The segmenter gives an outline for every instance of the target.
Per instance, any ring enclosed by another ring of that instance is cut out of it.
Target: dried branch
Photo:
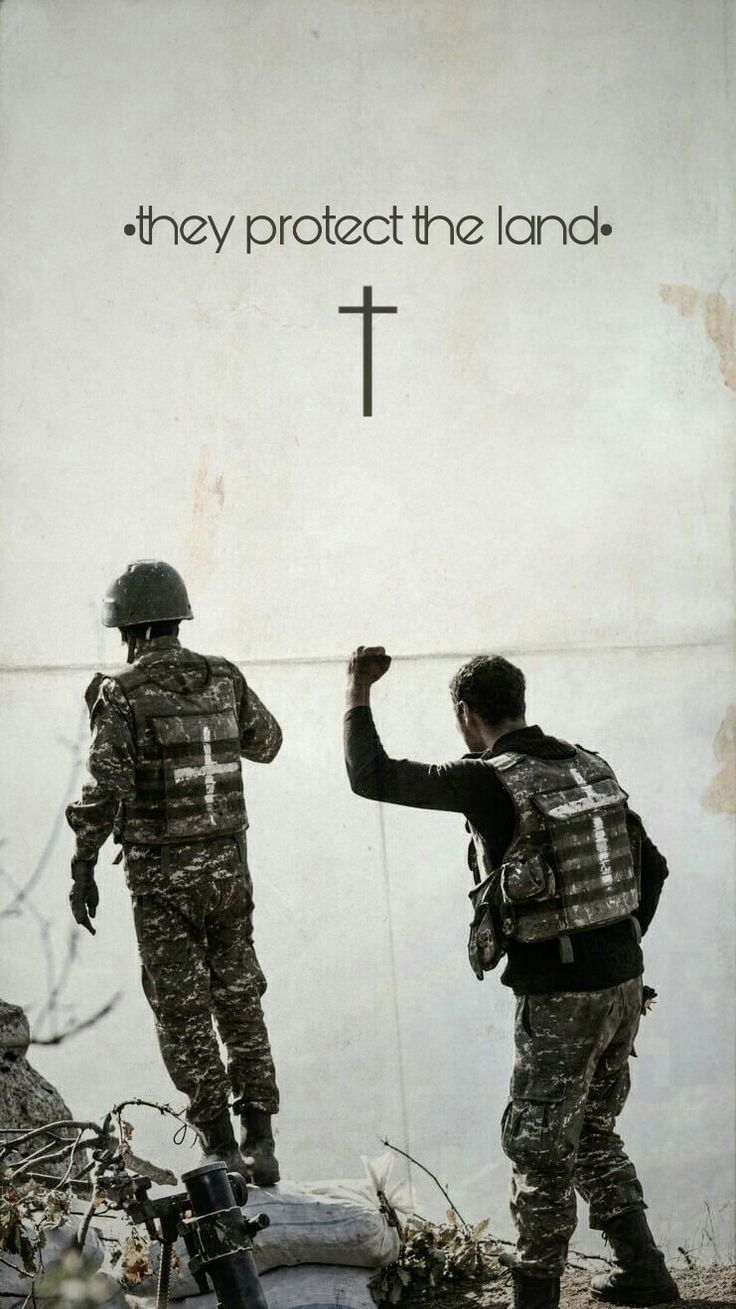
[[[60,1184],[58,1178],[49,1174],[38,1173],[34,1171],[28,1171],[24,1176],[30,1180],[37,1181],[52,1190],[59,1189]],[[89,1187],[89,1183],[81,1174],[75,1177],[70,1177],[64,1182],[65,1187],[70,1188],[78,1187],[86,1193]]]
[[[18,1127],[0,1128],[0,1133],[17,1132],[22,1134],[11,1140],[0,1145],[0,1159],[7,1153],[14,1151],[21,1145],[32,1139],[42,1135],[48,1135],[62,1129],[88,1130],[100,1137],[105,1136],[104,1129],[94,1122],[81,1120],[67,1119],[62,1119],[28,1130]]]
[[[399,1147],[396,1146],[386,1139],[383,1139],[383,1144],[390,1149],[401,1155],[431,1178],[449,1204],[451,1209],[456,1215],[466,1232],[471,1230],[470,1226],[460,1213],[446,1189],[442,1185],[436,1175],[428,1168],[411,1155]]]
[[[71,746],[73,757],[67,781],[66,793],[55,815],[47,840],[32,872],[23,885],[19,887],[13,900],[0,913],[0,919],[13,914],[21,904],[28,901],[29,895],[39,881],[52,855],[59,836],[64,829],[66,806],[74,797],[76,792],[77,776],[82,763],[80,751],[80,747],[87,721],[86,706],[80,716],[80,723],[77,735],[77,742]]]
[[[69,930],[65,956],[62,962],[56,979],[34,1020],[34,1027],[39,1029],[46,1014],[50,1016],[56,1012],[57,1002],[64,988],[77,957],[79,946],[79,934],[73,925]]]
[[[34,903],[34,897],[51,862],[64,829],[66,808],[76,791],[78,774],[82,764],[82,751],[87,719],[85,706],[80,711],[79,725],[74,742],[67,743],[71,754],[70,766],[66,781],[65,794],[54,815],[39,857],[29,874],[22,881],[12,876],[6,868],[0,867],[0,880],[10,888],[10,899],[0,911],[0,919],[26,913],[37,929],[43,958],[46,998],[42,1002],[33,1027],[38,1030],[42,1025],[48,1025],[57,1013],[59,1000],[68,983],[78,957],[79,935],[77,928],[70,928],[61,965],[57,964],[52,933],[52,922]],[[99,1020],[109,1009],[104,1007],[99,1013],[78,1023],[70,1020],[66,1028],[49,1038],[36,1037],[31,1044],[57,1045]],[[109,1008],[118,1000],[116,996],[109,1004]]]
[[[11,1179],[15,1180],[20,1176],[49,1163],[54,1163],[67,1160],[70,1153],[75,1149],[70,1141],[64,1148],[45,1151],[37,1151],[33,1155],[21,1160],[18,1164],[11,1167],[10,1172]],[[94,1137],[90,1139],[80,1141],[84,1149],[97,1149],[100,1144],[99,1138]],[[57,1182],[56,1189],[61,1185]]]
[[[146,1107],[154,1109],[163,1116],[169,1116],[175,1119],[181,1128],[186,1132],[187,1126],[184,1111],[176,1111],[169,1105],[138,1098],[131,1098],[116,1105],[110,1110],[103,1122],[102,1129],[102,1135],[109,1135],[113,1118],[117,1120],[119,1138],[123,1139],[122,1121],[121,1116],[124,1109],[131,1107]]]
[[[442,1194],[461,1223],[466,1233],[469,1233],[472,1229],[460,1213],[446,1190],[432,1171],[414,1157],[386,1139],[382,1138],[384,1145],[404,1157],[422,1171],[433,1180]],[[612,1261],[604,1256],[591,1254],[570,1248],[570,1253],[580,1258],[604,1263],[608,1266],[612,1266]],[[515,1243],[492,1235],[482,1239],[481,1243],[505,1246],[509,1248],[515,1248]],[[585,1271],[585,1266],[570,1263],[570,1266]]]
[[[98,1192],[98,1168],[93,1169],[93,1190],[92,1197],[84,1213],[76,1235],[74,1244],[79,1251],[83,1249],[88,1234],[92,1219],[97,1211]]]
[[[78,1132],[69,1152],[69,1161],[65,1172],[56,1189],[61,1189],[66,1185],[70,1178],[74,1164],[74,1160],[76,1151],[79,1146],[84,1134],[84,1129]]]
[[[0,1264],[4,1265],[20,1276],[32,1279],[36,1275],[18,1266],[0,1254]]]
[[[101,1008],[86,1018],[77,1022],[48,1038],[32,1038],[30,1044],[40,1046],[53,1046],[58,1045],[85,1030],[93,1026],[109,1014],[116,1005],[122,996],[122,992],[116,992]]]

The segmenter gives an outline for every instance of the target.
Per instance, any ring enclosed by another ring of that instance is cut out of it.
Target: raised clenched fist
[[[384,646],[358,646],[349,659],[348,676],[356,683],[371,685],[385,675],[391,665],[391,657],[387,655]]]

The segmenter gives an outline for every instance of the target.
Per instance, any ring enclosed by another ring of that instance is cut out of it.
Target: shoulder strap
[[[133,665],[130,665],[107,675],[117,683],[126,695],[133,691],[146,682],[147,678],[146,674],[144,670]]]
[[[206,661],[210,669],[212,675],[219,676],[226,676],[232,681],[236,681],[236,668],[230,661],[221,656],[206,656]]]

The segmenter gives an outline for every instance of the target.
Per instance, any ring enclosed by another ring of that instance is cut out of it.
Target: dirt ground
[[[736,1305],[736,1270],[734,1266],[716,1265],[711,1267],[677,1268],[671,1269],[679,1287],[681,1299],[677,1303],[681,1309],[722,1309]],[[482,1288],[449,1292],[430,1300],[426,1297],[406,1302],[407,1309],[419,1309],[424,1306],[434,1309],[466,1309],[471,1305],[479,1309],[506,1309],[511,1300],[510,1276],[506,1274],[492,1277]],[[588,1291],[589,1275],[578,1271],[569,1270],[564,1277],[560,1304],[562,1309],[587,1309],[592,1305],[602,1305]]]

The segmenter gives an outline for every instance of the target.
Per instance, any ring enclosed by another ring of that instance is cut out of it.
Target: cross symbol
[[[338,313],[358,313],[363,315],[363,416],[372,416],[372,319],[374,314],[383,313],[397,313],[397,306],[374,306],[372,299],[372,286],[363,286],[363,300],[361,306],[345,307],[339,307]]]
[[[601,881],[606,888],[613,888],[614,882],[610,848],[606,834],[603,819],[599,816],[595,816],[593,820],[593,831],[596,850],[600,859]]]
[[[239,762],[218,763],[213,759],[211,744],[211,732],[209,727],[205,725],[202,730],[204,763],[198,766],[184,766],[173,769],[174,778],[185,780],[200,778],[204,779],[205,803],[211,822],[215,821],[213,804],[214,798],[216,779],[218,775],[239,771]]]
[[[601,881],[606,888],[613,888],[614,881],[610,847],[601,815],[597,814],[592,818],[593,837],[600,864],[600,871]],[[594,793],[592,786],[586,784],[583,775],[576,769],[571,769],[571,774],[573,778],[588,798],[594,798]]]

